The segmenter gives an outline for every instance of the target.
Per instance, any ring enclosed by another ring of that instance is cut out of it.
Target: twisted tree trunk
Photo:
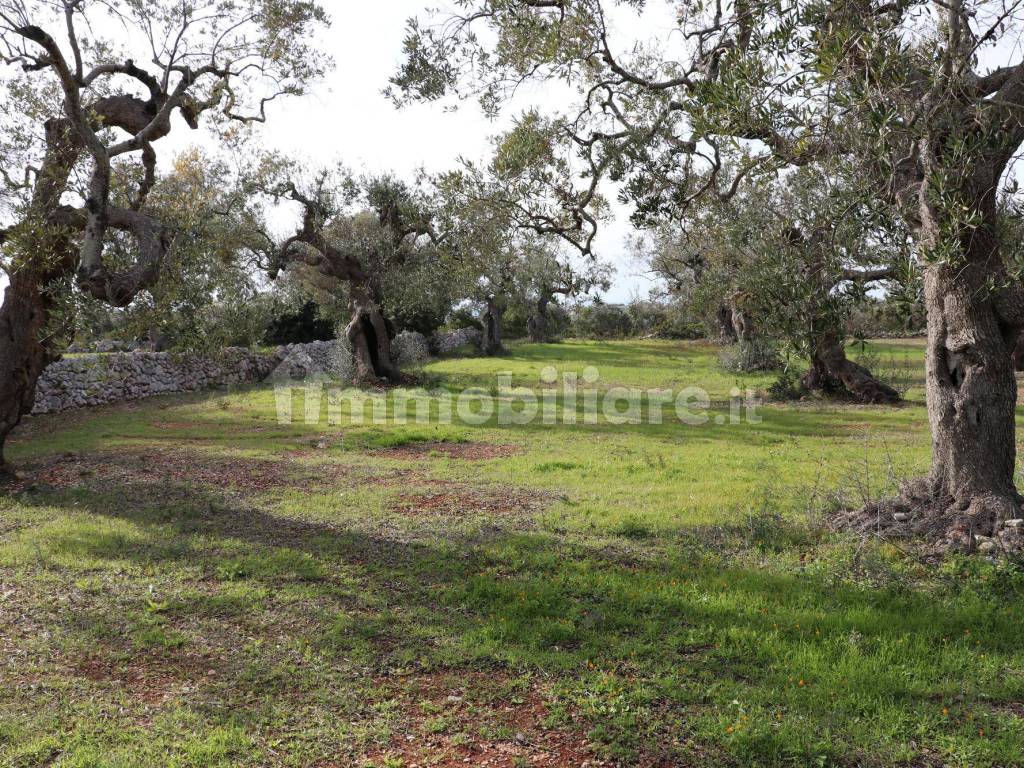
[[[835,333],[825,333],[817,340],[810,354],[810,367],[801,384],[807,389],[833,395],[847,396],[859,402],[874,404],[894,404],[901,400],[899,393],[891,387],[877,380],[869,370],[847,358],[842,337]]]
[[[550,332],[550,320],[548,312],[551,300],[551,296],[547,294],[541,294],[536,303],[536,312],[528,319],[528,329],[530,341],[536,343],[548,343],[552,340]]]
[[[807,276],[813,291],[807,306],[807,329],[810,367],[802,382],[803,387],[811,391],[820,391],[830,395],[850,398],[857,402],[873,404],[895,404],[902,398],[895,389],[881,382],[866,368],[847,359],[845,348],[845,319],[828,308],[830,295],[845,281],[863,284],[891,278],[891,269],[862,270],[844,269],[838,275],[829,266],[825,255],[813,238],[808,239],[800,229],[792,228],[788,234],[793,247],[805,247]]]
[[[482,319],[483,333],[481,344],[482,352],[486,355],[492,356],[501,354],[505,352],[502,336],[502,322],[505,309],[504,304],[501,300],[495,297],[488,297]]]
[[[930,266],[925,275],[925,298],[928,309],[928,336],[926,362],[926,388],[933,447],[932,466],[928,481],[929,496],[941,506],[965,513],[975,528],[989,533],[995,521],[1019,516],[1021,498],[1014,485],[1016,453],[1015,418],[1017,391],[1012,354],[1017,338],[1000,316],[994,297],[978,300],[988,290],[985,271],[973,260],[964,267]]]
[[[966,172],[961,197],[972,202],[977,226],[951,221],[943,210],[931,205],[927,180],[920,193],[921,219],[918,236],[923,248],[959,247],[958,257],[929,265],[925,272],[925,301],[928,317],[928,334],[926,360],[926,390],[933,449],[931,470],[926,482],[916,485],[933,515],[954,516],[957,527],[989,534],[1000,520],[1020,516],[1021,500],[1014,483],[1016,455],[1015,426],[1017,391],[1013,354],[1024,326],[1024,292],[1008,278],[999,248],[996,191],[1002,167],[996,162],[980,163]]]
[[[371,297],[371,291],[361,285],[353,285],[351,291],[352,318],[346,330],[346,335],[350,343],[356,367],[356,375],[359,380],[372,379],[396,381],[400,378],[400,373],[392,352],[392,327],[385,317],[378,302]]]
[[[739,338],[736,328],[733,322],[733,311],[728,305],[723,303],[719,307],[716,314],[716,319],[718,323],[721,337],[725,343],[732,344],[738,342]]]
[[[22,272],[13,274],[10,284],[5,291],[3,304],[0,308],[0,476],[10,475],[10,468],[6,461],[4,449],[7,438],[24,416],[30,413],[34,405],[37,381],[47,366],[60,357],[53,351],[53,345],[44,340],[45,327],[54,302],[37,282],[38,274]]]
[[[76,125],[70,118],[51,118],[45,122],[45,156],[36,176],[28,209],[19,223],[1,235],[15,257],[0,313],[0,467],[7,468],[3,458],[6,439],[22,417],[32,411],[38,379],[47,365],[59,359],[62,329],[53,328],[56,300],[52,292],[78,272],[78,287],[112,306],[126,307],[136,295],[156,282],[164,256],[172,243],[169,232],[161,223],[135,209],[122,209],[109,205],[109,168],[98,162],[93,171],[92,187],[105,191],[101,200],[90,198],[85,209],[74,209],[60,204],[72,171],[86,149],[83,135],[89,126]],[[94,102],[87,111],[88,120],[134,134],[145,128],[152,118],[152,104],[130,96],[112,96]],[[110,228],[129,233],[138,247],[140,257],[125,271],[111,273],[102,262],[102,236]],[[89,264],[82,263],[81,244],[83,229],[90,240]],[[137,201],[140,208],[149,188],[145,184]],[[166,133],[162,126],[151,138],[158,138]]]
[[[29,209],[20,224],[0,234],[0,240],[16,254],[0,311],[0,474],[11,474],[5,456],[5,441],[24,416],[30,413],[34,405],[37,381],[46,367],[60,357],[57,351],[59,338],[49,326],[56,301],[49,288],[52,283],[72,277],[77,263],[76,234],[78,227],[71,210],[61,206],[60,200],[80,152],[80,141],[69,120],[53,119],[45,124],[47,150],[37,176]]]

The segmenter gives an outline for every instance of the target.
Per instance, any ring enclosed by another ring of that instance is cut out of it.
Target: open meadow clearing
[[[1024,768],[1024,45],[1024,0],[386,0],[0,0],[0,768]]]
[[[827,532],[821,519],[835,505],[881,494],[928,464],[929,438],[920,388],[900,407],[848,406],[818,401],[760,407],[760,424],[520,425],[278,424],[274,390],[264,387],[223,394],[178,396],[31,420],[17,433],[11,453],[24,471],[19,484],[0,496],[0,761],[9,766],[429,766],[1024,765],[1024,650],[1020,642],[1024,575],[1015,564],[952,556],[935,568],[908,550]],[[716,348],[701,342],[571,342],[557,345],[514,345],[508,357],[431,362],[420,377],[449,391],[491,384],[506,370],[518,385],[535,385],[543,368],[601,371],[598,386],[703,387],[711,394],[711,415],[725,408],[733,387],[765,389],[774,377],[722,374]],[[920,341],[873,344],[875,352],[919,378],[922,374]]]

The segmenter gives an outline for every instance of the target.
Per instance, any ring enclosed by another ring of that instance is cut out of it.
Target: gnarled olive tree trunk
[[[716,318],[719,328],[720,336],[725,343],[732,344],[738,342],[739,338],[733,320],[733,311],[729,305],[723,303],[718,308],[716,314]]]
[[[753,320],[745,310],[734,306],[731,310],[731,322],[738,341],[745,342],[750,342],[754,340],[756,333],[755,326]]]
[[[849,396],[858,402],[876,404],[894,404],[902,399],[896,390],[880,381],[866,368],[848,359],[845,352],[843,337],[835,333],[825,333],[816,340],[810,355],[810,368],[804,377],[802,383],[805,388],[814,391],[820,391],[833,395]]]
[[[394,360],[391,343],[393,335],[391,323],[385,317],[378,302],[373,299],[369,290],[363,286],[353,285],[351,291],[352,318],[346,330],[346,335],[350,343],[356,367],[356,376],[360,379],[380,379],[396,381],[400,378],[399,368]]]
[[[1015,414],[1017,395],[1013,355],[1022,327],[1024,312],[1018,290],[1003,290],[996,286],[1007,285],[996,233],[995,183],[973,196],[982,224],[960,234],[961,262],[930,265],[925,271],[925,300],[928,317],[928,335],[926,359],[926,390],[933,451],[927,492],[937,507],[965,513],[976,529],[988,532],[996,521],[1019,515],[1021,499],[1013,483],[1016,457]],[[924,204],[920,236],[924,247],[935,247],[945,230],[939,214]]]
[[[58,359],[58,340],[48,328],[55,302],[48,289],[51,282],[72,277],[77,263],[75,235],[76,225],[60,201],[80,152],[80,140],[70,122],[64,119],[51,119],[45,124],[46,153],[36,178],[29,209],[21,223],[0,234],[0,241],[16,252],[15,265],[0,308],[0,475],[11,473],[5,458],[5,441],[24,416],[32,412],[38,380],[47,366]]]
[[[819,245],[805,237],[801,231],[795,228],[790,231],[790,241],[794,247],[808,246],[807,278],[813,291],[806,307],[806,341],[810,366],[802,381],[803,388],[835,396],[847,397],[861,403],[878,404],[894,404],[903,399],[895,389],[879,380],[866,368],[848,359],[845,350],[845,318],[828,309],[830,295],[845,281],[865,284],[891,278],[891,270],[886,268],[874,270],[844,270],[838,275],[828,265]]]
[[[44,340],[45,327],[52,307],[52,301],[38,282],[38,275],[25,272],[15,273],[5,291],[3,304],[0,308],[0,476],[11,474],[5,459],[4,448],[7,438],[24,416],[30,413],[34,405],[37,381],[47,366],[59,357],[53,350],[53,345]]]
[[[528,321],[528,331],[530,341],[536,343],[549,343],[552,339],[550,331],[550,324],[549,309],[551,301],[551,296],[546,294],[541,294],[536,303],[535,308],[535,313],[531,315]]]
[[[505,350],[502,335],[502,323],[505,310],[504,302],[496,297],[489,297],[486,302],[485,309],[482,317],[483,335],[481,343],[481,348],[483,353],[490,356],[502,354]]]
[[[21,221],[1,235],[16,257],[0,313],[0,464],[4,467],[2,447],[21,417],[32,411],[38,379],[47,365],[59,359],[58,349],[64,341],[58,328],[53,328],[55,301],[50,291],[77,274],[78,288],[113,306],[126,307],[136,295],[156,282],[164,256],[172,243],[170,233],[163,225],[140,210],[153,180],[149,172],[132,209],[118,208],[109,204],[109,156],[106,165],[95,162],[91,190],[103,189],[99,200],[91,194],[82,210],[60,204],[72,171],[87,149],[83,135],[93,124],[120,128],[133,135],[150,128],[156,104],[126,95],[102,97],[84,110],[88,125],[76,124],[71,118],[51,118],[45,122],[45,156],[36,176],[28,209]],[[135,263],[123,271],[110,272],[103,263],[103,236],[109,228],[130,234],[140,251]],[[155,162],[149,143],[170,131],[168,124],[155,126],[143,148],[144,157]],[[89,263],[83,262],[83,233],[90,239]]]
[[[970,514],[983,529],[998,519],[1017,516],[1020,499],[1013,484],[1016,455],[1015,432],[1016,384],[1012,359],[1012,340],[1005,338],[993,301],[977,301],[977,292],[986,288],[974,269],[960,270],[942,266],[928,269],[925,280],[925,297],[930,312],[926,364],[926,386],[933,450],[929,487],[931,498]]]

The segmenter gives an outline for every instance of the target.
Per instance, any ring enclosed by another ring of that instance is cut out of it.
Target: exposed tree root
[[[864,405],[897,405],[903,400],[895,389],[876,379],[869,373],[865,376],[859,376],[855,379],[849,378],[823,377],[810,371],[801,381],[801,386],[809,392],[820,392],[827,396],[847,400]]]
[[[810,391],[820,391],[832,396],[844,397],[863,404],[898,404],[902,398],[894,388],[880,381],[866,368],[848,359],[841,342],[830,339],[822,343],[812,356],[811,367],[803,378],[802,385]]]
[[[950,552],[1001,554],[1024,553],[1024,521],[1020,498],[981,496],[973,497],[968,504],[958,503],[953,497],[933,494],[931,483],[925,478],[905,483],[899,495],[870,503],[858,509],[842,509],[830,516],[829,522],[836,529],[891,540],[917,540],[932,554],[941,555]]]

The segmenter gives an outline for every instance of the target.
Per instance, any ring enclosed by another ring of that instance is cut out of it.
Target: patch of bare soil
[[[404,494],[398,497],[392,511],[411,516],[427,515],[464,516],[468,514],[479,514],[494,517],[527,516],[543,510],[550,502],[550,498],[542,492],[534,491],[528,492],[510,487],[481,487],[452,482],[436,481],[437,490],[424,493]]]
[[[104,452],[92,454],[68,454],[39,466],[27,467],[20,482],[22,490],[32,485],[65,488],[102,485],[145,486],[175,483],[207,486],[218,489],[253,494],[279,489],[329,488],[339,485],[397,483],[407,478],[400,472],[387,473],[331,463],[314,466],[305,465],[285,458],[271,460],[240,457],[211,456],[203,453],[161,448],[141,451]]]
[[[369,455],[392,459],[415,460],[438,455],[442,455],[448,458],[472,461],[478,461],[509,457],[523,453],[522,446],[479,443],[426,442],[409,444],[373,451]]]
[[[173,657],[161,654],[145,653],[121,660],[97,656],[86,656],[75,660],[69,665],[72,675],[103,685],[120,688],[134,700],[149,705],[155,705],[168,701],[183,689],[216,674],[216,664],[211,660],[198,656]]]
[[[1024,720],[1024,701],[1014,701],[993,705],[992,709],[994,712],[1011,716]]]
[[[488,766],[492,768],[519,768],[524,765],[539,768],[578,768],[584,765],[597,768],[611,764],[595,757],[581,725],[552,728],[544,724],[550,714],[542,690],[535,686],[522,691],[506,685],[508,679],[499,674],[441,672],[405,680],[393,694],[401,703],[406,728],[394,736],[388,745],[364,756],[356,765],[380,765],[391,759],[403,765],[433,766],[437,768],[453,768],[467,766]],[[395,682],[386,678],[380,682],[385,689],[394,688]],[[509,736],[480,736],[493,733]]]

